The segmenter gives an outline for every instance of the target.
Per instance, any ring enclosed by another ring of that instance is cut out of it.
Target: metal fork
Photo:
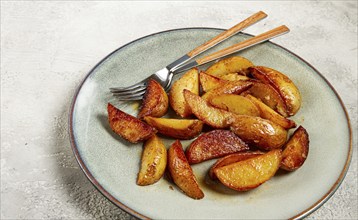
[[[284,25],[264,33],[251,38],[222,50],[216,52],[202,58],[193,61],[187,64],[186,63],[194,57],[206,50],[231,36],[246,27],[253,24],[267,16],[264,12],[258,12],[226,31],[215,37],[209,41],[198,47],[182,57],[170,64],[166,67],[138,83],[128,87],[124,87],[110,88],[111,92],[120,100],[138,100],[142,99],[146,89],[146,83],[149,79],[153,79],[160,83],[166,91],[169,89],[171,85],[173,75],[188,69],[201,65],[247,48],[263,42],[288,32],[290,30]]]
[[[201,45],[194,49],[157,72],[137,83],[131,86],[127,87],[120,87],[110,88],[110,90],[118,99],[123,100],[140,100],[145,92],[146,88],[146,83],[151,79],[155,80],[162,85],[165,90],[169,89],[172,79],[174,72],[181,66],[189,61],[196,56],[221,42],[239,32],[268,16],[263,11],[259,11],[246,19],[227,30]]]

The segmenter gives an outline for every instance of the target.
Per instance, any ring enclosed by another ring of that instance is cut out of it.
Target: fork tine
[[[122,101],[134,101],[141,100],[144,98],[141,96],[138,96],[129,98],[124,98],[120,97],[122,98],[117,98],[117,100]]]
[[[131,90],[119,91],[120,90],[110,91],[114,94],[121,95],[121,96],[130,95],[136,94],[146,90],[146,86],[141,86],[143,87],[139,87]]]
[[[138,94],[132,95],[123,96],[116,94],[112,94],[119,100],[126,101],[135,100],[139,100],[143,99],[143,96],[145,92],[143,92]]]
[[[131,86],[125,87],[114,87],[110,88],[110,91],[113,92],[121,92],[130,91],[139,87],[141,87],[145,86],[145,84],[146,80],[144,80],[142,81],[137,83]]]

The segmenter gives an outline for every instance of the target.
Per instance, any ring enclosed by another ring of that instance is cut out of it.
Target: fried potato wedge
[[[248,80],[250,79],[246,76],[240,75],[236,73],[233,73],[225,74],[221,76],[217,77],[206,73],[202,71],[201,71],[199,75],[200,83],[202,88],[204,92],[208,92],[213,89],[220,87],[227,83],[229,81],[237,81],[242,80],[240,81]]]
[[[160,133],[167,136],[178,139],[191,139],[195,137],[201,133],[203,126],[204,123],[202,121],[195,119],[181,119],[161,118],[157,118],[149,116],[145,117],[144,116],[145,123],[146,122],[153,127]]]
[[[298,89],[291,79],[282,73],[274,69],[262,66],[249,67],[250,73],[253,77],[273,86],[276,89],[283,99],[287,107],[287,113],[291,116],[295,114],[300,109],[301,103],[301,97],[300,93]]]
[[[224,80],[212,75],[206,74],[205,72],[201,71],[199,75],[199,79],[201,87],[204,92],[207,92],[218,87],[219,87],[227,82],[227,80]]]
[[[232,132],[228,130],[214,130],[209,132],[208,132],[201,135],[195,140],[191,143],[189,147],[186,149],[185,154],[189,164],[193,164],[200,163],[207,160],[224,156],[229,154],[247,150],[249,149],[248,145],[244,142],[236,135]]]
[[[199,94],[199,75],[198,70],[197,68],[193,68],[188,71],[176,81],[173,84],[170,90],[169,95],[169,101],[170,105],[176,113],[180,116],[184,118],[190,116],[191,112],[189,107],[186,102],[183,94],[183,90],[186,89],[197,95]]]
[[[208,74],[216,76],[220,76],[225,74],[232,73],[242,72],[246,70],[248,68],[252,66],[254,66],[252,62],[247,59],[243,57],[238,56],[234,56],[232,57],[226,58],[219,61],[210,66],[205,72]]]
[[[283,148],[281,165],[280,168],[281,168],[288,171],[292,171],[296,170],[302,166],[306,159],[308,155],[309,149],[309,136],[306,130],[306,129],[301,126],[299,126],[295,131]]]
[[[187,90],[184,90],[184,96],[186,101],[192,112],[195,116],[206,124],[214,128],[226,128],[230,125],[227,122],[227,120],[233,117],[234,117],[234,113],[233,113],[220,109],[210,106],[209,105],[206,101],[199,96]]]
[[[167,94],[163,88],[159,83],[154,80],[150,80],[148,83],[145,94],[144,95],[142,105],[138,115],[138,118],[142,119],[142,118],[146,116],[161,117],[166,114],[169,105],[168,98]]]
[[[287,139],[287,131],[280,126],[266,119],[258,117],[242,115],[236,115],[226,123],[230,123],[230,129],[244,141],[250,144],[252,144],[263,150],[270,150],[280,148],[284,145]]]
[[[221,86],[213,89],[203,95],[202,96],[203,99],[207,101],[209,101],[214,97],[224,94],[239,94],[252,86],[252,83],[248,81],[228,81],[224,84],[220,85]]]
[[[167,159],[167,152],[166,148],[161,140],[156,135],[152,135],[144,144],[144,148],[142,153],[141,162],[141,167],[139,173],[138,172],[137,184],[141,186],[150,185],[156,183],[163,175],[166,169]]]
[[[240,73],[227,73],[229,74],[220,75],[219,78],[225,80],[232,81],[245,80],[249,80],[250,78],[244,75],[238,74]]]
[[[240,95],[230,94],[224,94],[213,97],[210,101],[210,104],[218,108],[237,114],[241,115],[260,116],[260,111],[258,107],[249,99]]]
[[[201,199],[204,197],[204,193],[200,188],[193,171],[186,158],[181,144],[179,140],[176,140],[171,146],[168,151],[168,169],[172,179],[174,182],[185,194],[194,199]]]
[[[260,111],[260,112],[259,116],[262,118],[267,119],[281,126],[286,129],[288,129],[296,127],[296,123],[292,120],[289,119],[282,116],[258,99],[248,94],[246,97],[252,101],[252,103],[254,103]]]
[[[287,112],[287,107],[284,101],[280,95],[271,85],[263,83],[259,81],[255,80],[249,80],[252,84],[252,86],[248,89],[239,95],[243,95],[249,94],[259,99],[268,106],[280,114],[285,117],[289,116]]]
[[[126,113],[116,108],[112,104],[108,103],[107,107],[109,124],[112,130],[126,140],[132,143],[137,143],[149,139],[152,135],[156,133],[155,129],[149,125],[133,116]]]
[[[264,154],[241,161],[224,166],[214,169],[214,173],[220,182],[226,186],[232,189],[239,191],[245,191],[256,188],[270,179],[274,176],[280,165],[281,159],[281,149],[276,149]]]
[[[215,169],[220,167],[224,166],[241,161],[254,157],[264,154],[264,152],[260,151],[248,151],[244,152],[241,152],[230,154],[217,160],[211,167],[208,174],[209,174],[209,176],[212,180],[216,180],[217,178],[214,172]]]

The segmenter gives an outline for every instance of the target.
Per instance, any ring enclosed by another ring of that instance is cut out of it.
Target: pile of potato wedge
[[[194,199],[203,199],[204,194],[199,185],[191,166],[209,160],[218,159],[207,172],[210,178],[232,189],[239,191],[245,191],[256,188],[274,176],[278,169],[294,171],[301,167],[307,158],[309,147],[309,137],[307,131],[301,126],[297,126],[296,122],[289,118],[299,111],[301,104],[301,96],[299,90],[290,78],[277,70],[263,66],[256,66],[248,59],[238,56],[233,56],[216,62],[204,71],[194,68],[186,72],[177,80],[173,83],[168,95],[159,83],[153,80],[148,82],[146,91],[137,117],[128,114],[109,103],[107,107],[109,123],[113,131],[129,142],[134,143],[143,142],[143,150],[140,169],[138,173],[137,184],[142,186],[156,183],[164,174],[167,170],[171,180],[188,196]],[[173,142],[171,146],[165,146],[160,136],[172,138]],[[175,111],[179,118],[170,118],[166,117],[169,108]],[[184,149],[180,140],[192,140],[190,145]],[[293,132],[288,131],[295,128]]]

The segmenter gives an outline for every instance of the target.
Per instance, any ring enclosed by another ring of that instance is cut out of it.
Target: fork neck
[[[165,67],[171,72],[175,72],[178,69],[184,64],[188,62],[191,58],[189,55],[185,54],[185,55],[176,60]]]

